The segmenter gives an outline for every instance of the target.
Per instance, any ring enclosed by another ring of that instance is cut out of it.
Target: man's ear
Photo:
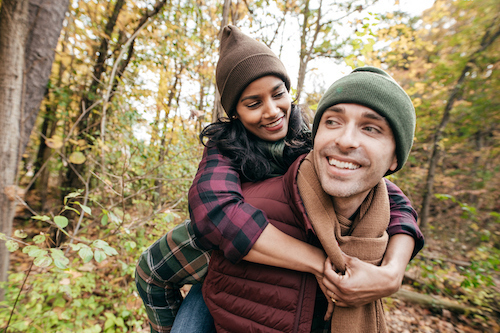
[[[393,171],[397,168],[398,164],[397,157],[395,154],[391,165],[389,169],[389,170]]]

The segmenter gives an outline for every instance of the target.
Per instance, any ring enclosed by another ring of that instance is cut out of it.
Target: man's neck
[[[340,197],[332,197],[332,201],[336,214],[342,215],[344,217],[349,218],[354,215],[365,199],[369,192],[369,191],[364,195],[360,195],[353,197],[346,198]]]

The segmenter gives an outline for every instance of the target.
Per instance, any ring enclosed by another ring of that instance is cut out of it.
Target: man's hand
[[[405,271],[415,245],[415,241],[411,236],[404,234],[396,234],[390,238],[381,266],[376,266],[362,261],[356,258],[343,254],[346,264],[346,270],[345,275],[338,275],[328,258],[325,262],[323,285],[329,290],[327,293],[327,299],[333,298],[337,300],[336,305],[347,307],[355,307],[360,306],[390,295],[399,290],[404,276]]]
[[[398,274],[388,266],[376,266],[372,264],[366,263],[356,258],[343,254],[346,264],[346,271],[344,275],[336,273],[329,259],[325,260],[325,266],[323,284],[328,290],[327,295],[327,299],[333,298],[337,300],[336,305],[346,307],[358,307],[390,295],[399,290],[402,280],[397,278]]]

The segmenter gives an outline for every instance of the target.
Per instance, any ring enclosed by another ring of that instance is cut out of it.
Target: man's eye
[[[366,126],[364,129],[369,132],[374,133],[380,133],[380,130],[378,128],[371,126]]]

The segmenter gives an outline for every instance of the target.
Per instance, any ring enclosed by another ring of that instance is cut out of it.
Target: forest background
[[[349,73],[351,69],[366,64],[385,68],[410,94],[418,114],[414,148],[405,169],[389,177],[408,195],[419,214],[419,223],[426,236],[426,248],[410,263],[402,290],[385,301],[389,326],[393,332],[499,332],[500,200],[500,2],[496,0],[437,0],[419,16],[405,12],[397,0],[388,1],[389,9],[375,0],[226,0],[222,2],[207,0],[0,0],[0,274],[1,286],[0,327],[3,332],[148,332],[145,312],[133,282],[135,264],[141,252],[187,216],[187,192],[197,168],[203,148],[198,139],[198,131],[222,113],[216,97],[214,74],[218,53],[218,32],[227,23],[235,24],[246,33],[270,46],[283,60],[292,77],[292,95],[313,114],[320,96],[335,79]]]

